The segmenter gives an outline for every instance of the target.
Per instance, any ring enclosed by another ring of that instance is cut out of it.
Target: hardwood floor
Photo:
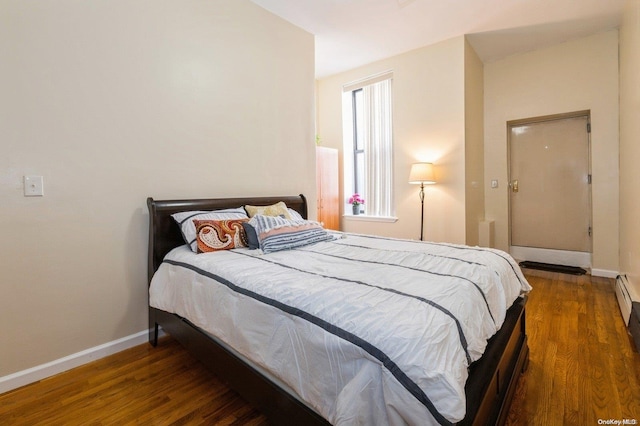
[[[526,274],[533,288],[527,307],[527,328],[530,350],[529,368],[520,380],[509,415],[508,425],[552,425],[556,424],[597,425],[599,420],[640,420],[640,355],[634,350],[624,327],[614,293],[612,280],[579,276],[533,272]],[[230,425],[267,425],[266,419],[229,389],[170,338],[165,338],[155,349],[145,344],[13,391],[0,395],[0,425],[121,425],[132,424],[179,425],[183,424]]]
[[[267,425],[266,418],[241,399],[188,353],[172,338],[163,338],[156,349],[147,344],[136,347],[13,391],[0,395],[0,425],[188,425]]]
[[[521,378],[509,413],[508,424],[517,425],[529,424],[536,425],[597,425],[599,420],[635,420],[635,424],[640,423],[640,355],[636,352],[624,325],[615,296],[613,280],[587,276],[576,276],[532,271],[527,273],[527,277],[533,288],[527,306],[526,326],[530,349],[530,361],[527,371]]]

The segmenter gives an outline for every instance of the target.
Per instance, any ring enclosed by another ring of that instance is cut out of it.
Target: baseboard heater
[[[640,302],[632,300],[629,289],[629,283],[626,275],[618,275],[615,284],[615,291],[616,295],[623,319],[635,343],[636,348],[640,353]]]
[[[626,275],[618,275],[616,279],[615,287],[615,291],[618,302],[625,325],[629,325],[630,316],[632,308],[632,300],[629,291],[629,284]]]

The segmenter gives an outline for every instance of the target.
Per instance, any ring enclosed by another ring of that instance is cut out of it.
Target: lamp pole
[[[423,241],[423,237],[424,219],[424,182],[420,182],[420,190],[419,194],[421,202],[421,224],[420,237],[420,241]]]
[[[436,182],[432,163],[414,163],[411,167],[409,179],[409,184],[420,184],[420,190],[419,194],[421,202],[421,212],[420,235],[420,241],[423,241],[424,227],[424,200],[425,194],[424,190],[425,184],[435,184]]]

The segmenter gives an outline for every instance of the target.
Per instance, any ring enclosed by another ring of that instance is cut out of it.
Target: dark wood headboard
[[[153,275],[162,262],[166,254],[175,247],[185,244],[182,235],[178,226],[171,216],[175,213],[184,211],[215,210],[240,207],[247,205],[256,205],[260,206],[269,205],[282,201],[289,207],[299,212],[304,219],[308,218],[307,201],[303,194],[296,196],[235,198],[179,200],[155,200],[150,197],[146,200],[149,212],[149,235],[148,258],[148,278],[149,284]]]

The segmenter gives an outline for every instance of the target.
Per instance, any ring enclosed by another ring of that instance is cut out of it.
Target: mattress
[[[445,424],[460,421],[465,415],[464,387],[470,364],[482,356],[488,340],[502,326],[507,310],[519,296],[531,289],[516,263],[507,253],[491,249],[337,233],[334,240],[264,255],[260,250],[237,249],[195,255],[186,245],[170,251],[152,279],[150,290],[150,306],[185,317],[284,383],[302,400],[333,424]]]

